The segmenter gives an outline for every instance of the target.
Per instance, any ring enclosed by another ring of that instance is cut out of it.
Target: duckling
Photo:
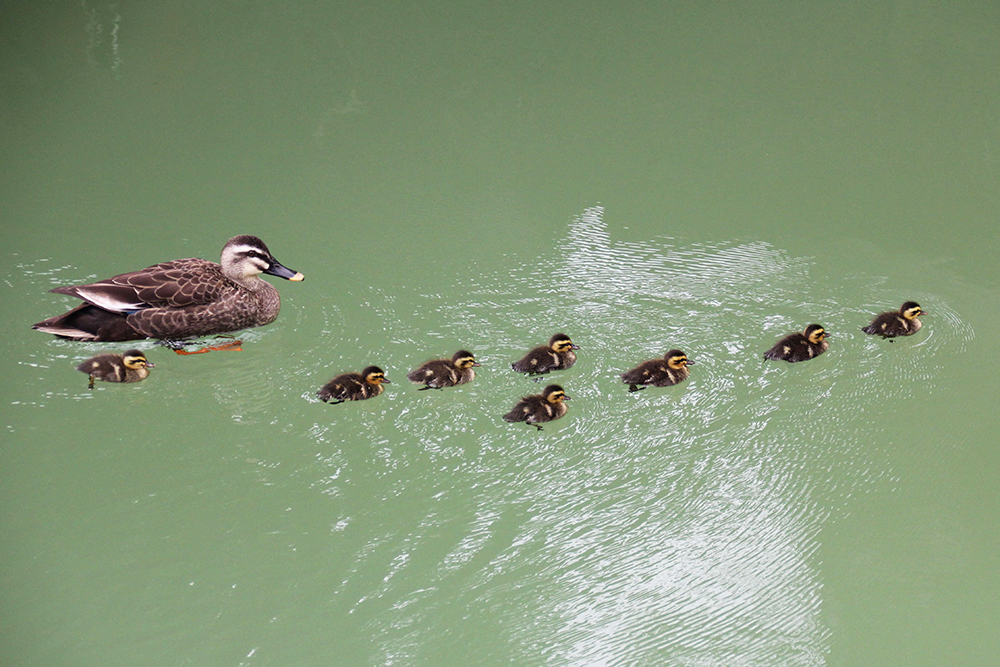
[[[319,399],[325,402],[330,402],[333,398],[332,404],[337,404],[347,401],[365,400],[381,394],[384,390],[383,384],[390,384],[390,380],[386,378],[383,370],[376,366],[369,366],[360,373],[349,373],[338,375],[322,387],[318,392]]]
[[[453,355],[451,359],[437,359],[428,361],[411,371],[406,377],[412,382],[426,385],[419,389],[424,390],[433,388],[440,389],[470,382],[475,378],[475,372],[472,368],[480,366],[472,353],[465,350],[460,350]]]
[[[110,382],[135,383],[145,379],[150,373],[149,369],[155,367],[140,350],[134,349],[121,354],[106,354],[97,356],[80,363],[77,367],[78,371],[88,374],[89,378],[89,389],[93,389],[95,379]]]
[[[574,351],[581,348],[577,345],[573,344],[569,337],[562,333],[558,333],[551,337],[547,346],[540,346],[531,350],[520,360],[511,364],[512,368],[516,371],[530,375],[541,375],[546,374],[553,370],[562,370],[570,368],[576,361],[577,357]]]
[[[811,324],[802,333],[796,332],[785,337],[764,354],[764,358],[774,360],[784,360],[791,363],[809,360],[825,352],[830,347],[826,340],[827,334],[822,326],[818,324]]]
[[[871,324],[861,329],[865,334],[879,335],[883,338],[912,335],[921,329],[922,323],[917,317],[928,314],[916,302],[908,301],[903,303],[899,311],[890,311],[879,314],[872,320]]]
[[[563,401],[570,399],[561,386],[555,384],[546,386],[541,394],[522,397],[509,413],[503,416],[504,420],[510,422],[525,422],[536,427],[540,432],[542,422],[548,422],[562,417],[566,414],[568,409]]]
[[[629,392],[635,392],[644,389],[648,386],[663,387],[675,385],[689,378],[689,371],[688,366],[695,365],[694,361],[688,359],[685,353],[677,348],[666,353],[663,359],[656,359],[644,362],[620,376],[624,382],[630,385]]]
[[[83,299],[84,303],[65,313],[34,324],[32,328],[64,338],[82,341],[124,341],[151,338],[172,340],[234,331],[269,324],[277,318],[280,306],[279,291],[258,276],[265,273],[294,281],[303,281],[304,276],[281,265],[257,236],[242,235],[231,238],[222,249],[221,264],[194,258],[173,260],[90,284],[54,288],[50,291]]]

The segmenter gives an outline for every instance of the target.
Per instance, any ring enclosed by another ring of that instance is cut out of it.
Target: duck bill
[[[286,279],[292,281],[300,281],[304,280],[304,275],[298,272],[292,270],[282,265],[275,260],[264,273]]]
[[[697,364],[698,363],[694,361],[689,359],[685,361],[685,365],[689,365],[688,366]]]

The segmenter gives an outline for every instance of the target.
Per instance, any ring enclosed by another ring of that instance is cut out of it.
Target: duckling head
[[[911,301],[907,301],[900,307],[900,314],[908,320],[913,320],[922,315],[928,314],[915,302]]]
[[[470,352],[465,350],[460,350],[453,355],[452,360],[453,365],[461,369],[467,369],[471,367],[480,367],[479,363],[475,361],[474,355]]]
[[[549,385],[543,390],[542,395],[545,400],[550,403],[555,404],[571,398],[565,392],[561,386],[557,385]]]
[[[816,324],[811,324],[804,330],[804,335],[811,344],[820,344],[827,336],[827,335],[822,325]]]
[[[304,279],[303,274],[284,267],[273,256],[260,238],[250,235],[241,235],[230,239],[223,248],[221,262],[224,274],[228,277],[240,280],[244,280],[258,276],[265,273],[293,281],[300,281]]]
[[[123,362],[126,367],[133,370],[138,370],[142,368],[152,368],[156,366],[148,360],[140,350],[134,349],[128,351],[123,354]]]
[[[685,353],[678,349],[673,349],[666,353],[665,358],[669,367],[675,370],[678,370],[687,366],[696,364],[695,362],[688,359]]]
[[[570,350],[576,350],[581,348],[577,345],[573,344],[569,336],[563,333],[557,333],[549,340],[549,346],[554,352],[561,353]]]
[[[369,366],[362,371],[362,375],[367,383],[376,386],[385,383],[391,383],[391,381],[385,377],[384,372],[382,369],[376,366]]]

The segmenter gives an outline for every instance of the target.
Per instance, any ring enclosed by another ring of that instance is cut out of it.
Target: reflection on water
[[[331,552],[308,584],[338,623],[353,617],[377,648],[370,663],[412,662],[430,646],[457,654],[470,637],[494,637],[493,652],[517,664],[663,664],[666,655],[673,664],[823,664],[832,636],[821,615],[823,581],[815,559],[820,530],[851,496],[893,476],[886,452],[903,444],[879,425],[901,399],[933,391],[940,373],[934,357],[971,339],[970,327],[936,294],[885,294],[883,277],[858,274],[835,279],[815,274],[812,262],[764,242],[696,244],[669,238],[623,243],[613,241],[599,206],[574,219],[556,256],[540,257],[505,274],[467,277],[447,293],[422,294],[415,288],[362,287],[339,303],[361,303],[360,311],[326,302],[304,315],[287,289],[281,322],[311,346],[288,355],[274,327],[245,332],[247,353],[156,358],[158,386],[177,384],[156,398],[188,416],[240,425],[237,445],[206,443],[205,456],[233,460],[253,482],[323,508]],[[556,331],[566,331],[582,348],[574,368],[549,376],[573,395],[568,416],[540,432],[499,419],[518,397],[544,387],[509,370],[509,363]],[[470,348],[483,364],[474,383],[442,391],[419,392],[405,381],[405,371],[430,357],[450,355],[459,346]],[[699,363],[681,386],[629,393],[617,373],[677,346]],[[359,370],[370,362],[384,367],[393,384],[377,399],[334,406],[320,404],[314,391],[335,373]],[[763,363],[762,354],[777,338],[816,320],[832,332],[831,351],[806,364]],[[931,313],[918,335],[891,343],[860,333],[872,315],[912,297]],[[102,347],[51,340],[42,350],[23,355],[26,365],[73,364]],[[40,262],[15,268],[36,296],[44,286],[86,280],[77,271]],[[263,552],[272,541],[276,560],[318,538],[290,529],[260,538]],[[184,387],[203,387],[225,414],[207,414],[185,397]],[[115,394],[122,408],[142,411],[154,384]],[[64,395],[94,401],[101,393],[66,389]],[[293,618],[300,601],[292,599],[275,617]]]
[[[86,44],[85,53],[91,66],[97,68],[106,66],[119,79],[121,74],[120,70],[122,62],[120,50],[120,34],[122,17],[118,10],[117,3],[99,3],[96,7],[84,0],[82,8],[86,18],[84,29],[86,36]]]
[[[565,664],[659,664],[666,655],[678,664],[823,664],[831,634],[820,618],[822,580],[813,561],[820,527],[848,497],[888,474],[880,447],[896,447],[896,438],[871,430],[893,402],[933,388],[938,372],[932,356],[971,338],[971,329],[935,294],[883,294],[879,277],[860,275],[837,281],[812,274],[809,258],[793,258],[768,243],[688,244],[666,238],[640,243],[612,243],[600,207],[587,210],[571,225],[561,257],[520,268],[508,276],[487,275],[464,285],[465,296],[428,294],[417,313],[393,313],[391,299],[373,291],[373,307],[398,341],[466,340],[484,364],[476,383],[456,390],[416,394],[395,386],[366,411],[391,417],[401,442],[388,439],[375,449],[384,460],[392,496],[432,496],[404,530],[374,533],[350,569],[357,574],[383,559],[385,578],[350,602],[351,613],[383,600],[377,623],[395,628],[379,645],[386,663],[419,655],[422,633],[462,631],[437,626],[443,604],[458,604],[464,617],[486,614],[514,661]],[[505,370],[512,359],[558,330],[568,332],[582,348],[576,367],[552,376],[574,396],[568,416],[539,434],[499,422],[507,402],[541,387]],[[630,395],[616,373],[676,346],[698,361],[687,384]],[[762,354],[778,337],[818,320],[832,333],[831,351],[814,361],[795,365],[762,362]],[[860,333],[870,315],[912,297],[934,314],[914,340],[882,341]],[[337,444],[339,435],[322,428],[312,433],[326,447]],[[335,456],[336,474],[323,478],[332,486],[346,462]]]

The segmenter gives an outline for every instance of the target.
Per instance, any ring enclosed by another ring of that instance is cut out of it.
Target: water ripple
[[[837,281],[814,275],[811,259],[793,257],[766,242],[687,244],[666,237],[643,243],[612,243],[599,206],[575,219],[559,259],[465,282],[462,300],[427,296],[438,319],[452,323],[451,338],[491,341],[490,368],[456,400],[424,399],[420,419],[400,415],[396,426],[430,452],[449,438],[442,422],[477,438],[477,448],[456,452],[478,489],[477,514],[440,562],[434,586],[467,571],[449,598],[473,612],[488,609],[503,625],[517,662],[569,665],[663,664],[663,655],[680,665],[823,665],[831,636],[820,615],[822,582],[815,561],[820,526],[849,498],[889,474],[880,448],[894,445],[878,431],[879,416],[912,393],[933,391],[939,373],[932,356],[948,348],[961,350],[974,332],[937,294],[909,294],[933,313],[918,336],[890,343],[859,332],[872,314],[894,306],[884,303],[882,278],[861,275]],[[573,396],[568,417],[539,433],[498,424],[498,415],[467,421],[479,405],[536,391],[540,387],[505,371],[506,363],[556,330],[566,330],[582,348],[577,366],[552,377]],[[616,375],[642,359],[658,356],[677,346],[698,362],[685,385],[630,395]],[[764,364],[761,354],[779,337],[814,321],[822,322],[832,334],[831,351],[809,364]],[[408,653],[401,643],[385,654]]]
[[[300,327],[311,346],[292,356],[279,354],[271,329],[247,333],[258,355],[158,360],[158,382],[167,383],[183,362],[186,382],[205,383],[235,422],[277,434],[241,445],[269,485],[284,473],[336,506],[328,518],[343,568],[329,597],[377,640],[373,664],[415,663],[431,633],[439,646],[468,637],[446,620],[486,618],[507,663],[565,665],[820,665],[828,655],[831,632],[821,617],[822,579],[816,560],[819,530],[853,497],[892,475],[887,453],[900,439],[883,427],[898,401],[935,391],[941,371],[935,357],[962,351],[975,333],[942,296],[932,293],[886,295],[885,278],[861,274],[833,279],[815,273],[814,263],[762,241],[698,243],[664,237],[642,242],[613,243],[599,206],[574,219],[559,253],[501,274],[465,276],[447,294],[359,287],[342,301],[359,307],[324,305],[321,318],[282,318],[276,326]],[[519,397],[544,387],[510,371],[509,362],[556,331],[566,331],[582,347],[576,367],[550,376],[572,395],[569,415],[540,432],[499,418]],[[419,393],[405,381],[405,372],[431,355],[447,356],[460,347],[470,348],[483,365],[474,384]],[[629,394],[617,373],[678,346],[697,362],[690,380],[679,386]],[[393,383],[375,400],[334,406],[320,404],[314,391],[336,373],[359,370],[371,362],[384,367]],[[822,322],[832,335],[830,352],[806,364],[763,363],[762,353],[781,336],[814,321]],[[889,343],[860,332],[872,315],[912,297],[930,312],[919,335]],[[61,268],[32,267],[37,282],[57,279]],[[89,347],[53,341],[49,350],[87,354]],[[55,362],[51,353],[23,357],[41,365]],[[169,400],[184,401],[180,383]]]

